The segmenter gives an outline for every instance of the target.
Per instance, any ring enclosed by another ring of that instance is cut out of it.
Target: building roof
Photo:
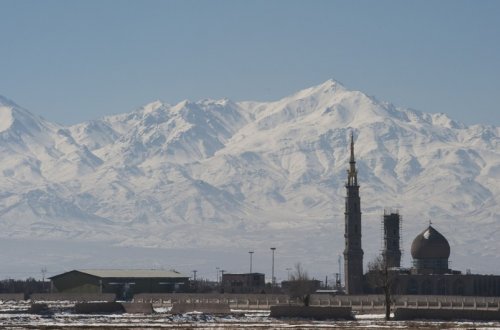
[[[132,270],[124,269],[78,269],[71,272],[78,272],[87,274],[101,278],[189,278],[187,276],[178,272],[174,270],[169,270],[147,269],[144,270],[140,269],[130,269]],[[52,278],[60,276],[69,272],[61,274],[50,277]]]
[[[250,273],[225,273],[221,275],[223,276],[245,276],[262,275],[266,275],[263,273],[254,272]]]
[[[417,236],[413,241],[411,248],[411,254],[414,259],[448,259],[450,255],[450,246],[446,238],[431,226],[429,224],[429,227]]]

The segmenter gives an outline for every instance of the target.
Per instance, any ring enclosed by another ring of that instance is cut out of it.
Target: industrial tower
[[[361,214],[360,207],[359,186],[357,180],[357,175],[356,164],[354,154],[354,139],[353,134],[351,131],[350,158],[346,188],[345,221],[345,241],[344,260],[345,286],[347,294],[363,294],[363,252],[361,244],[362,240],[361,229]]]
[[[400,239],[401,223],[401,218],[398,212],[390,212],[384,209],[383,224],[383,238],[384,236],[382,255],[386,264],[388,268],[399,268],[401,259]]]

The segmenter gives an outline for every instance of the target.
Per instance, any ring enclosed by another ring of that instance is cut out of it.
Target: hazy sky
[[[427,112],[445,112],[455,119],[469,124],[482,123],[500,125],[500,1],[280,1],[276,0],[252,1],[180,1],[70,0],[48,1],[0,0],[0,94],[52,121],[70,124],[115,113],[128,112],[158,98],[171,104],[186,99],[194,100],[226,97],[236,100],[274,100],[331,78],[338,80],[351,89],[361,90],[380,99]]]

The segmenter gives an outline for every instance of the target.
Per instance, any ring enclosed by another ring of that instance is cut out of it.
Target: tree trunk
[[[384,287],[385,299],[385,318],[386,320],[390,320],[391,305],[391,301],[390,288],[386,287],[385,289]]]

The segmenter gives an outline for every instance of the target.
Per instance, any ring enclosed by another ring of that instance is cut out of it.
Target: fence
[[[273,305],[296,304],[296,300],[291,300],[287,295],[265,294],[148,294],[136,294],[133,299],[134,302],[146,302],[151,303],[155,306],[171,307],[177,303],[192,303],[215,304],[227,304],[233,309],[261,309],[268,310]]]
[[[301,303],[295,299],[290,299],[287,295],[259,294],[138,294],[134,296],[133,302],[147,302],[157,306],[171,307],[175,303],[227,303],[233,309],[268,309],[274,305],[297,305]],[[473,309],[496,310],[500,309],[500,297],[443,296],[431,295],[398,295],[392,297],[393,301],[393,307],[416,308],[439,308],[462,309]],[[310,306],[350,307],[354,310],[362,312],[367,311],[382,311],[385,307],[384,297],[381,295],[342,295],[312,294],[310,301]]]
[[[37,293],[30,296],[31,301],[72,301],[79,302],[100,301],[111,302],[115,301],[116,296],[115,294],[85,293]]]
[[[419,295],[395,295],[391,297],[393,302],[393,307],[414,308],[434,308],[438,309],[445,308],[449,309],[500,310],[500,297],[482,297],[460,296]],[[311,305],[324,306],[341,306],[351,307],[355,310],[362,311],[370,311],[383,310],[385,306],[385,300],[383,295],[361,295],[343,296],[321,295],[316,294],[311,296]]]

